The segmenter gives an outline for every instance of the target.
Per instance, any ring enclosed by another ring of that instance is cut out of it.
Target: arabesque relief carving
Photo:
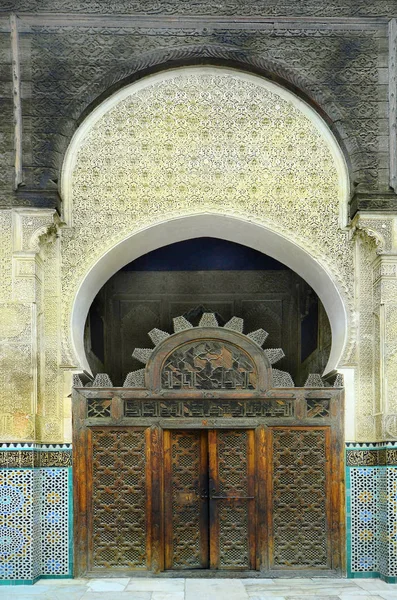
[[[293,102],[287,94],[257,78],[219,69],[197,69],[179,70],[132,87],[111,107],[87,127],[79,146],[74,148],[75,162],[70,172],[64,175],[72,182],[63,201],[70,207],[72,222],[54,232],[50,215],[24,216],[19,215],[24,245],[14,249],[12,235],[2,242],[0,262],[4,283],[0,296],[5,301],[11,299],[18,277],[23,285],[35,286],[18,291],[18,301],[35,293],[37,306],[44,316],[39,328],[36,367],[37,413],[28,435],[45,441],[62,441],[63,435],[64,404],[71,384],[67,371],[80,368],[71,348],[70,317],[76,291],[93,265],[119,242],[134,233],[166,220],[194,214],[226,214],[263,225],[298,244],[326,269],[340,291],[349,313],[349,332],[343,364],[361,364],[356,396],[357,434],[358,439],[372,439],[383,434],[376,423],[372,383],[374,365],[378,359],[374,350],[372,293],[375,299],[372,264],[378,253],[394,253],[393,228],[390,218],[385,217],[384,226],[376,219],[356,228],[364,230],[353,236],[344,228],[341,216],[346,208],[346,191],[341,169],[325,133],[327,127],[318,125],[309,116],[311,111]],[[10,423],[11,405],[6,402],[3,427],[19,438],[23,434]],[[360,309],[355,303],[354,278],[360,276]],[[3,210],[4,230],[11,230],[12,213]],[[11,258],[13,250],[32,254],[16,256],[13,275]],[[364,319],[358,339],[356,328],[358,315]],[[360,257],[355,267],[353,256],[357,243]],[[382,274],[383,290],[388,285]],[[371,235],[377,225],[380,233]],[[45,241],[40,235],[50,232]]]

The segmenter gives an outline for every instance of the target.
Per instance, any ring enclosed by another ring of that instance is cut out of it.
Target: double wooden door
[[[253,429],[231,430],[164,430],[164,480],[165,568],[178,570],[185,569],[217,569],[250,570],[256,568],[256,527],[255,434]]]

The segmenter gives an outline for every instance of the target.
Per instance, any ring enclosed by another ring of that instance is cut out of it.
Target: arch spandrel
[[[348,175],[343,155],[328,127],[315,111],[292,93],[261,77],[221,67],[182,67],[147,77],[122,89],[92,112],[76,132],[65,159],[62,180],[65,219],[71,227],[62,229],[62,265],[64,364],[77,364],[87,369],[81,338],[82,326],[91,302],[105,281],[126,263],[146,252],[172,242],[208,234],[211,223],[218,219],[215,235],[259,249],[289,266],[304,278],[319,295],[330,317],[334,343],[327,371],[339,365],[347,335],[347,315],[353,316],[352,301],[353,244],[343,229],[347,215]],[[186,226],[193,219],[197,225]]]

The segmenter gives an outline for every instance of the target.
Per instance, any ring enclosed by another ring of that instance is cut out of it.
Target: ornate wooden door
[[[165,569],[240,569],[247,570],[255,568],[255,515],[254,430],[212,430],[208,431],[164,431],[165,548]]]

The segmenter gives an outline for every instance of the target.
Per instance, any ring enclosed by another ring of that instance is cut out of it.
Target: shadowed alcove
[[[148,253],[126,265],[111,277],[101,289],[93,301],[87,318],[85,330],[85,347],[87,359],[93,373],[104,372],[109,374],[114,385],[122,385],[127,373],[143,366],[131,356],[135,348],[152,346],[147,333],[155,327],[172,333],[172,319],[182,315],[196,327],[204,312],[214,312],[221,327],[233,316],[243,317],[245,333],[262,327],[269,333],[263,348],[282,348],[286,355],[274,366],[290,373],[296,386],[303,386],[309,373],[322,373],[328,361],[331,345],[331,332],[328,317],[320,300],[311,287],[299,276],[284,264],[258,251],[240,244],[211,237],[200,237],[168,245]]]

